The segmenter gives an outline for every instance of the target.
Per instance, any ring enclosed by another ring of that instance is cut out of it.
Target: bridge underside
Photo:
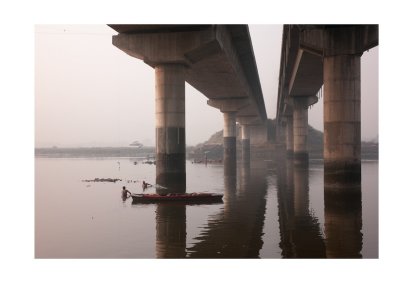
[[[296,61],[298,62],[296,65],[297,68],[293,71],[292,76],[289,87],[289,96],[293,97],[304,96],[309,96],[316,95],[320,89],[323,83],[323,62],[321,57],[310,53],[299,50],[298,52]]]
[[[365,51],[378,45],[378,29],[377,25],[361,25],[357,26],[351,25],[285,25],[283,33],[282,53],[280,71],[279,94],[277,106],[277,120],[280,121],[287,115],[292,115],[292,108],[290,104],[290,99],[305,96],[315,96],[324,84],[323,74],[324,58],[328,56],[333,56],[338,53],[356,54],[361,55]],[[342,43],[348,41],[348,34],[351,29],[353,40],[350,42]],[[313,99],[313,103],[318,102]]]
[[[246,105],[237,112],[237,117],[246,116],[251,116],[259,122],[265,122],[267,117],[256,65],[248,29],[246,25],[122,25],[108,25],[120,34],[113,37],[113,44],[131,56],[144,60],[149,65],[153,67],[159,64],[172,63],[185,64],[185,80],[192,86],[208,98],[220,100],[242,99]],[[171,56],[161,53],[165,52],[156,51],[152,54],[144,50],[145,48],[154,49],[163,44],[174,47],[177,52]],[[130,42],[126,42],[128,37],[132,38]],[[148,46],[145,41],[150,41]],[[171,34],[176,35],[171,38]]]

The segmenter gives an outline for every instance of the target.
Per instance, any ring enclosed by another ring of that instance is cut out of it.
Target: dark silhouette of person
[[[144,192],[146,188],[147,190],[147,188],[153,186],[151,184],[147,183],[144,181],[143,180],[142,185],[143,190]]]
[[[128,190],[127,190],[125,186],[123,186],[122,191],[122,198],[124,202],[128,197],[128,193],[129,193],[129,197],[131,196],[131,192]]]

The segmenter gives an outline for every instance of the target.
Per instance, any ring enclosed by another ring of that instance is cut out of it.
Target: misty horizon
[[[61,146],[54,143],[44,143],[41,145],[35,145],[35,148],[49,148],[53,147],[62,148],[82,148],[89,147],[87,148],[94,147],[131,147],[133,147],[129,145],[134,141],[128,141],[127,140],[125,144],[117,145],[110,145],[107,143],[100,142],[96,141],[91,142],[74,144],[73,144]],[[379,135],[377,135],[377,136],[368,140],[363,140],[362,138],[361,142],[375,143],[379,143]],[[207,141],[213,135],[210,135],[207,139],[196,144],[190,144],[186,143],[186,147],[194,147]],[[151,144],[147,139],[143,142],[139,142],[142,143],[143,147],[155,147],[155,144]],[[216,132],[221,132],[224,130],[222,128],[221,130]],[[320,131],[322,134],[324,133]]]

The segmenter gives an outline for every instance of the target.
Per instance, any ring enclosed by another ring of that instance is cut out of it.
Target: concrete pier
[[[308,99],[300,97],[293,99],[294,103],[293,112],[293,157],[296,164],[301,164],[308,163],[308,151],[307,147],[308,125]]]
[[[288,158],[293,158],[293,116],[286,116],[286,154]]]
[[[155,67],[156,79],[156,155],[157,159],[156,166],[156,183],[166,187],[174,187],[174,191],[185,191],[186,178],[185,161],[185,89],[184,66],[179,64],[163,64]]]
[[[286,153],[286,144],[287,126],[287,121],[285,120],[284,122],[278,123],[276,128],[277,130],[276,139],[280,145],[280,149],[282,150],[282,153]]]
[[[207,104],[213,107],[217,108],[223,113],[224,119],[223,139],[224,157],[223,155],[224,163],[224,176],[236,176],[236,120],[237,112],[241,109],[249,105],[249,100],[245,98],[232,98],[230,99],[211,99],[207,101]]]
[[[224,174],[227,176],[232,175],[236,175],[236,112],[223,112],[224,119],[223,142],[224,154],[223,152]]]
[[[326,189],[332,188],[338,185],[340,191],[340,187],[352,187],[357,189],[361,181],[361,110],[360,59],[361,53],[358,53],[356,49],[349,51],[348,45],[351,45],[355,36],[354,32],[351,28],[349,31],[343,31],[344,35],[333,32],[327,34],[332,45],[336,46],[335,52],[324,56],[324,148],[324,165]]]
[[[268,128],[266,120],[265,122],[255,122],[251,124],[250,133],[250,144],[256,146],[266,144],[268,143]]]
[[[241,134],[242,152],[242,161],[245,165],[246,164],[250,162],[250,129],[248,125],[244,124],[242,125],[241,126]]]

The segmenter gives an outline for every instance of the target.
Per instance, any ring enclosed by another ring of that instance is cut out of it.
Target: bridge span
[[[363,52],[378,45],[378,25],[284,25],[283,31],[277,106],[277,135],[286,145],[287,155],[294,158],[295,163],[301,164],[308,161],[307,141],[308,123],[308,107],[318,101],[318,93],[322,91],[324,98],[324,163],[325,191],[329,187],[335,192],[338,182],[345,183],[346,187],[361,183],[361,114],[360,59]]]
[[[248,25],[119,25],[109,24],[110,27],[119,33],[111,38],[114,45],[132,57],[142,60],[151,67],[155,69],[156,125],[156,179],[157,183],[169,187],[180,187],[185,190],[186,177],[185,160],[185,81],[195,88],[208,98],[208,105],[217,108],[224,114],[224,166],[226,175],[236,174],[236,123],[241,124],[243,161],[248,162],[250,158],[250,142],[261,144],[267,142],[267,116],[249,31]]]

